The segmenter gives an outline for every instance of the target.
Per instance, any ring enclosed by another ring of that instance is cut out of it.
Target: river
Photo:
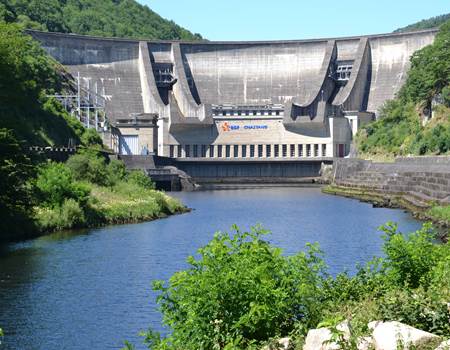
[[[233,223],[245,229],[259,222],[273,233],[267,238],[290,255],[303,249],[306,242],[318,242],[325,253],[330,272],[334,274],[347,269],[352,272],[356,263],[363,263],[381,253],[382,241],[376,227],[390,220],[397,222],[404,233],[415,230],[421,226],[411,215],[400,210],[376,208],[356,200],[322,194],[319,188],[312,187],[278,188],[263,187],[250,189],[236,189],[179,193],[174,194],[194,211],[151,222],[129,225],[114,226],[78,232],[58,233],[19,243],[10,244],[0,249],[0,327],[4,329],[5,335],[0,350],[9,349],[75,350],[84,349],[120,349],[126,339],[139,344],[141,340],[137,333],[149,326],[161,331],[161,317],[155,306],[154,295],[151,290],[151,281],[155,279],[168,279],[174,272],[186,267],[185,259],[210,240],[216,230],[228,230]]]

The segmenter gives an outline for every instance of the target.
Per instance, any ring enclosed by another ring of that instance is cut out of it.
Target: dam
[[[149,154],[181,161],[185,168],[208,167],[208,163],[259,164],[278,162],[320,162],[348,156],[352,139],[360,126],[375,119],[385,101],[394,98],[406,79],[411,55],[416,51],[433,42],[437,29],[416,32],[308,40],[250,42],[209,42],[153,41],[95,37],[34,31],[28,32],[84,86],[98,86],[98,92],[105,101],[105,111],[112,133],[107,145],[120,155],[138,155]]]

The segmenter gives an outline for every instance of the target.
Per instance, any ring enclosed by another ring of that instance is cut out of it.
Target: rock
[[[373,331],[372,335],[373,337],[375,350],[397,350],[401,345],[401,349],[408,349],[412,346],[422,346],[438,339],[439,337],[435,335],[395,321],[386,322],[378,321],[373,321],[368,324],[369,328]]]
[[[448,340],[443,342],[434,350],[450,350],[450,340]]]
[[[288,350],[292,348],[291,340],[288,336],[284,338],[279,339],[275,342],[278,344],[274,345],[265,346],[262,350]]]
[[[334,342],[330,342],[332,335],[331,331],[327,328],[321,328],[309,330],[306,338],[305,343],[303,350],[338,350],[339,346]],[[350,333],[348,323],[349,322],[345,321],[341,323],[335,328],[344,333],[344,339],[349,339]]]
[[[358,339],[358,341],[357,346],[358,350],[372,350],[373,348],[373,338],[368,336]]]

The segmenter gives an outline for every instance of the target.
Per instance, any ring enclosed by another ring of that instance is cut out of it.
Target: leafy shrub
[[[414,288],[421,286],[429,286],[430,272],[440,258],[440,249],[435,248],[434,239],[435,241],[435,235],[430,226],[426,225],[420,230],[411,234],[406,237],[398,232],[397,224],[389,223],[381,228],[384,232],[385,243],[383,249],[386,255],[384,262],[386,272],[394,283],[400,287],[407,286]]]
[[[92,128],[88,128],[90,129],[84,129],[84,131],[81,136],[81,143],[85,146],[102,146],[103,142],[100,136],[96,130]]]
[[[259,342],[280,334],[286,334],[293,330],[295,323],[301,323],[306,327],[315,326],[318,321],[320,306],[320,285],[324,265],[317,247],[311,244],[307,252],[288,257],[282,255],[281,249],[273,247],[261,237],[268,232],[258,227],[248,232],[241,232],[236,226],[234,236],[224,233],[217,233],[209,244],[199,250],[200,259],[189,257],[189,266],[187,270],[175,273],[166,285],[160,281],[154,282],[154,289],[161,293],[158,299],[164,318],[164,323],[172,329],[171,335],[163,340],[151,332],[147,334],[147,342],[156,349],[180,348],[187,349],[216,349],[244,347],[255,342]]]
[[[132,183],[137,185],[140,187],[147,189],[154,189],[155,187],[154,183],[153,183],[148,175],[146,175],[144,171],[140,170],[133,170],[135,171],[130,171],[127,177],[127,180]]]
[[[50,208],[40,208],[37,215],[38,225],[41,231],[50,231],[75,228],[81,226],[86,222],[84,211],[80,206],[78,202],[73,199],[66,199],[61,206],[57,206]]]
[[[51,162],[41,167],[36,183],[37,195],[46,206],[53,207],[61,207],[66,199],[73,199],[82,206],[86,205],[89,198],[90,189],[86,184],[75,181],[71,172],[68,167],[61,163]]]
[[[66,163],[67,167],[71,170],[73,175],[75,179],[88,181],[100,185],[108,185],[108,174],[106,166],[106,161],[104,157],[103,157],[95,151],[85,150],[84,152],[76,154],[70,157]]]
[[[113,159],[108,163],[106,171],[107,171],[107,175],[108,185],[113,186],[124,179],[126,178],[127,172],[125,166],[125,165],[122,161]]]

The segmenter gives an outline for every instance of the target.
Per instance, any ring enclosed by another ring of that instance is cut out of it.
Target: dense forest
[[[379,114],[379,120],[364,127],[359,133],[357,138],[358,148],[362,157],[383,156],[392,156],[414,154],[420,155],[429,154],[449,154],[450,148],[450,20],[441,26],[433,44],[415,52],[411,58],[411,65],[406,82],[395,99],[386,102]],[[424,116],[430,113],[430,107],[434,112],[434,116],[428,123],[424,123]],[[439,102],[432,106],[432,100]]]
[[[8,23],[17,23],[23,28],[47,31],[113,37],[159,39],[202,40],[201,34],[194,34],[174,23],[161,17],[146,6],[140,4],[134,0],[98,0],[94,1],[88,0],[0,0],[0,19]]]
[[[408,32],[418,30],[422,30],[434,28],[438,27],[450,19],[450,13],[422,20],[416,23],[397,29],[393,32]]]

